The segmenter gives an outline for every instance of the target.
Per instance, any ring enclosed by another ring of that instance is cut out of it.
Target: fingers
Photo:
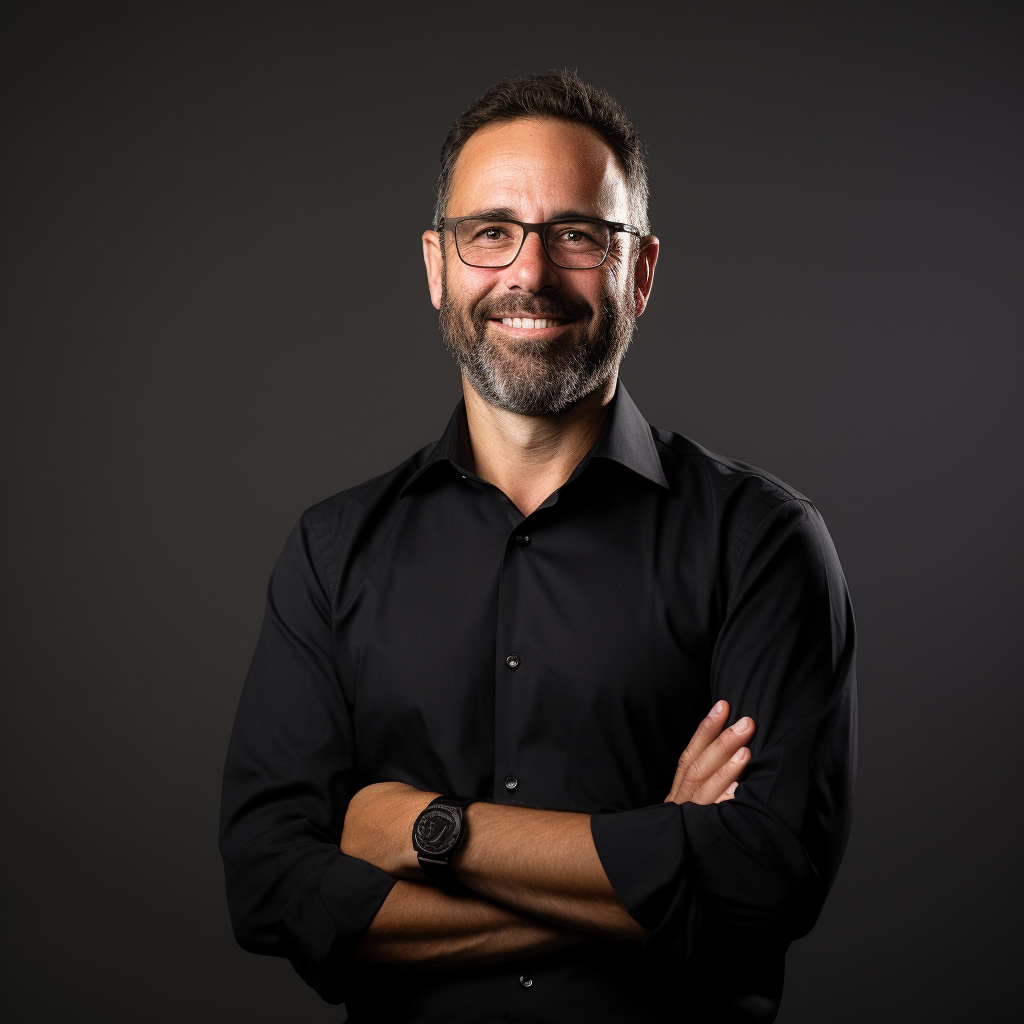
[[[678,804],[693,800],[700,803],[714,803],[733,781],[737,781],[751,754],[746,747],[753,737],[756,725],[751,718],[743,717],[731,727],[721,732],[692,759],[688,758],[689,746],[681,759],[669,798]],[[735,755],[740,760],[730,762]],[[699,792],[700,799],[695,798]]]
[[[733,799],[736,790],[738,786],[738,782],[733,782],[722,795],[715,800],[715,804],[720,803]]]
[[[679,759],[672,785],[665,802],[683,803],[690,798],[687,789],[687,771],[697,758],[717,738],[727,720],[730,705],[722,699],[715,704],[700,724]]]
[[[743,746],[731,756],[728,761],[697,787],[691,798],[691,802],[703,805],[720,802],[724,799],[732,799],[738,784],[738,779],[750,759],[750,750]]]

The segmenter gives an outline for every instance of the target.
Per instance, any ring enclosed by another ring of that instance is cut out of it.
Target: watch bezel
[[[463,807],[438,801],[432,802],[418,815],[413,827],[412,839],[414,848],[417,853],[432,858],[445,857],[456,849],[462,836],[464,828]],[[450,831],[438,840],[433,841],[420,835],[423,825],[433,820],[444,820],[450,827]]]

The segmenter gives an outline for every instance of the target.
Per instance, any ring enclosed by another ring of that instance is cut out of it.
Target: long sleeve
[[[730,929],[774,935],[785,943],[812,928],[840,864],[849,829],[856,747],[855,630],[847,588],[833,545],[817,511],[806,500],[792,499],[753,509],[731,538],[723,562],[728,579],[725,615],[714,642],[711,669],[712,700],[729,700],[731,721],[748,714],[757,724],[750,763],[733,801],[711,806],[665,804],[593,817],[592,831],[600,858],[623,905],[649,932],[648,947],[692,953],[692,939],[703,929]]]
[[[374,917],[396,880],[368,863],[342,854],[338,846],[348,801],[358,788],[351,706],[338,675],[329,585],[316,535],[307,514],[292,533],[270,580],[267,605],[259,641],[238,707],[224,773],[220,835],[230,913],[237,942],[250,952],[287,956],[304,979],[328,1002],[342,1002],[354,946]]]
[[[779,1003],[786,944],[811,926],[824,901],[846,843],[854,765],[854,628],[845,582],[830,540],[814,507],[785,484],[756,469],[715,455],[682,436],[651,428],[620,386],[601,439],[552,498],[526,518],[501,491],[459,466],[468,436],[463,406],[457,408],[442,438],[388,473],[324,500],[301,517],[272,576],[260,639],[241,699],[225,771],[221,841],[236,939],[247,950],[286,957],[323,998],[375,1020],[385,991],[402,1019],[495,1019],[520,1011],[562,1020],[571,1006],[580,1020],[663,1019],[667,1007],[695,1022],[771,1020]],[[358,788],[379,781],[404,782],[419,789],[555,809],[604,809],[590,819],[597,851],[622,904],[649,931],[643,949],[593,941],[529,964],[530,987],[518,984],[527,964],[499,964],[466,972],[354,969],[354,949],[395,883],[389,875],[338,851],[345,811]],[[757,722],[750,764],[733,802],[711,807],[662,803],[680,747],[717,696]]]

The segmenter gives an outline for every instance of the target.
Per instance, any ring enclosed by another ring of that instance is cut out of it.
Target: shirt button
[[[515,541],[519,546],[524,548],[529,545],[530,541],[530,537],[524,534],[516,535]]]
[[[519,667],[520,662],[518,658],[514,653],[506,658],[506,663],[509,669],[513,671]]]
[[[519,981],[523,988],[527,988],[531,987],[533,983],[533,980],[525,976],[520,976]]]
[[[505,788],[510,791],[515,790],[519,783],[516,777],[511,775],[504,780]]]

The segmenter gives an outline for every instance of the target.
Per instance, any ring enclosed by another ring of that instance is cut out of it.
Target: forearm
[[[466,838],[451,860],[457,880],[481,896],[532,917],[586,935],[635,942],[641,941],[647,932],[623,908],[607,878],[591,836],[589,815],[479,803],[472,804],[465,810]],[[414,823],[433,795],[399,783],[374,783],[357,792],[348,806],[340,845],[343,853],[365,860],[395,877],[411,880],[423,877],[411,839]]]
[[[639,943],[647,932],[624,910],[605,873],[592,840],[589,815],[478,803],[466,808],[467,840],[452,860],[457,878],[468,888],[490,900],[553,924],[595,936]]]
[[[362,958],[409,965],[481,963],[532,955],[572,943],[568,933],[639,943],[648,931],[629,915],[616,894],[594,845],[590,815],[476,802],[464,810],[465,838],[450,860],[457,879],[484,901],[400,881],[393,889],[359,947]],[[340,845],[341,851],[398,878],[410,880],[423,878],[412,841],[415,821],[436,793],[420,791],[404,783],[372,783],[356,793],[348,805]],[[750,753],[743,744],[751,737],[754,723],[745,718],[723,732],[729,704],[718,701],[683,753],[666,802],[707,804],[731,800]]]
[[[510,961],[549,953],[581,941],[585,936],[538,920],[470,893],[447,890],[416,881],[399,881],[394,886],[356,949],[356,957],[361,961],[408,968],[462,968]]]

